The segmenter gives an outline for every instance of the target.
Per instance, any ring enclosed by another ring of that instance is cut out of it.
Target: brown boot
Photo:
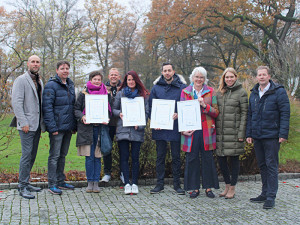
[[[231,184],[226,184],[225,189],[222,193],[219,194],[219,197],[225,197],[229,189],[230,185]]]
[[[230,186],[228,191],[225,197],[225,199],[230,199],[234,198],[235,194],[235,186]]]

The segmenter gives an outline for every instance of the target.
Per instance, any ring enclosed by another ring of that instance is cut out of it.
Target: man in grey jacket
[[[23,197],[29,199],[33,199],[36,197],[30,193],[32,192],[37,192],[41,190],[41,188],[35,187],[29,184],[30,172],[34,164],[40,139],[41,129],[44,129],[43,121],[41,111],[41,106],[43,86],[42,80],[40,78],[38,72],[40,68],[40,57],[33,55],[29,57],[27,64],[29,70],[14,81],[12,92],[12,106],[15,114],[16,124],[14,124],[18,129],[21,141],[22,153],[19,170],[19,194]]]

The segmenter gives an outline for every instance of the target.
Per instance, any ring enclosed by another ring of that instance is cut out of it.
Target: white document
[[[123,117],[123,125],[124,127],[133,126],[145,126],[146,124],[145,114],[144,99],[143,97],[136,97],[133,99],[125,97],[123,97],[121,98],[121,102]]]
[[[157,128],[169,130],[173,130],[173,128],[174,122],[173,117],[175,110],[175,100],[155,99],[152,100],[151,120],[150,124],[150,128]]]
[[[198,101],[199,100],[190,100],[186,101],[183,101],[177,102],[178,118],[178,124],[179,132],[184,131],[196,130],[200,130],[202,129],[201,116],[200,105]]]
[[[89,123],[107,123],[109,122],[108,111],[108,96],[106,95],[85,95],[85,104],[86,118],[86,122]]]

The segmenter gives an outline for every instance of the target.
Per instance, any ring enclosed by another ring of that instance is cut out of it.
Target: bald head
[[[33,55],[29,57],[28,60],[27,64],[28,68],[29,71],[34,74],[38,73],[38,72],[40,68],[40,59],[37,55]]]

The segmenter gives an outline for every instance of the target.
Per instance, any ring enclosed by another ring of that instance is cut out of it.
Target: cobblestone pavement
[[[270,210],[262,210],[262,204],[249,202],[249,197],[256,197],[259,193],[262,183],[253,181],[239,182],[237,188],[237,193],[234,199],[226,199],[217,197],[213,199],[206,198],[203,190],[198,198],[194,199],[190,199],[188,195],[182,196],[176,195],[173,191],[172,186],[167,185],[164,192],[156,195],[150,195],[149,191],[154,186],[139,186],[139,195],[124,195],[123,189],[119,187],[109,187],[101,188],[101,192],[97,194],[93,193],[86,193],[84,188],[77,188],[73,191],[63,191],[62,196],[56,196],[49,193],[46,189],[41,192],[36,194],[36,198],[32,200],[27,200],[20,197],[16,189],[0,191],[0,224],[116,224],[300,224],[300,179],[291,179],[284,181],[280,181],[278,195],[275,208]],[[222,190],[213,190],[216,195]],[[225,187],[221,182],[221,188]]]

